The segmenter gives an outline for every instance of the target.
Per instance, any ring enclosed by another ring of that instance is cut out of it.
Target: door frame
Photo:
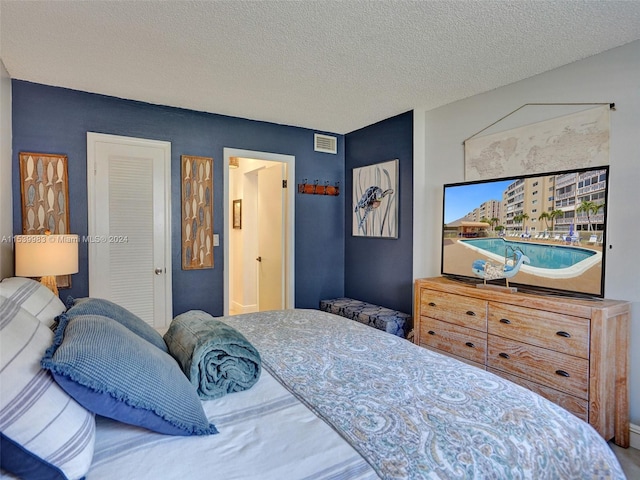
[[[171,142],[91,132],[87,132],[87,189],[88,211],[88,236],[92,235],[96,228],[96,199],[93,193],[95,189],[96,161],[96,152],[95,145],[100,142],[143,147],[149,147],[161,149],[164,155],[164,188],[166,201],[164,207],[164,219],[165,224],[164,241],[164,288],[165,298],[164,327],[168,327],[173,317],[172,288],[172,256],[171,233],[172,228],[171,219]],[[96,260],[97,252],[94,244],[89,241],[88,250],[89,293],[91,297],[91,264],[96,270],[101,270]]]
[[[224,263],[223,298],[223,314],[228,316],[230,304],[230,263],[229,256],[230,218],[229,159],[233,157],[247,158],[285,163],[287,175],[286,203],[285,228],[285,283],[284,287],[285,297],[285,308],[290,309],[295,307],[295,199],[294,190],[295,168],[295,156],[282,154],[223,147],[223,154],[223,250]]]

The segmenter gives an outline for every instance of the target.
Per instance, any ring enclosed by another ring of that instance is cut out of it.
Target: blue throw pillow
[[[42,367],[51,371],[56,382],[81,405],[94,413],[161,433],[173,435],[204,435],[217,433],[216,426],[209,424],[195,389],[172,357],[141,338],[116,321],[101,315],[81,315],[69,317],[62,314],[53,344],[47,351],[41,362]]]
[[[161,335],[149,325],[139,317],[123,307],[105,299],[97,298],[85,298],[75,299],[68,296],[67,303],[67,310],[66,315],[70,317],[91,314],[104,316],[113,319],[163,351],[168,353],[168,349]]]

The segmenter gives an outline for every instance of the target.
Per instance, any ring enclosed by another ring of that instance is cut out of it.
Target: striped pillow
[[[78,479],[83,477],[89,469],[93,455],[95,436],[95,416],[82,407],[55,383],[50,373],[40,367],[40,359],[53,340],[53,334],[49,328],[13,301],[0,296],[0,407],[0,464],[2,468],[24,479],[42,478],[69,479]]]
[[[40,283],[30,278],[16,277],[12,277],[4,279],[0,283],[0,295],[15,302],[25,310],[37,318],[48,326],[53,325],[55,318],[65,311],[65,306],[61,300],[48,288]]]

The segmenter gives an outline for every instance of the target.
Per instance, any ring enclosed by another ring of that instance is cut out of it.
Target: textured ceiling
[[[417,107],[430,109],[538,74],[640,38],[640,1],[529,0],[513,1],[287,1],[18,1],[0,1],[0,55],[12,78],[154,103],[339,133],[346,133]]]

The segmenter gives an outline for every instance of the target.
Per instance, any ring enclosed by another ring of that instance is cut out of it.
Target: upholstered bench
[[[339,315],[366,324],[370,326],[404,338],[412,327],[412,320],[411,315],[394,310],[365,302],[356,300],[349,298],[335,298],[335,299],[320,300],[320,310]]]

